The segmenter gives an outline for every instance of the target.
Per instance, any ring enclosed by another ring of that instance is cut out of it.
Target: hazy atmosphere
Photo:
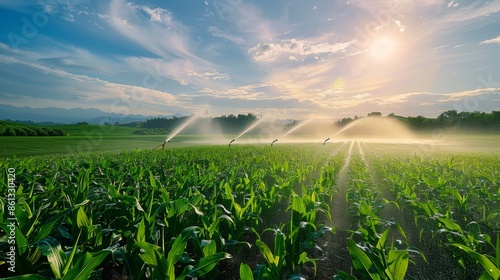
[[[435,0],[109,0],[0,0],[0,279],[72,280],[145,279],[305,280],[408,279],[500,280],[500,1]]]
[[[435,117],[447,110],[488,112],[500,108],[500,1],[442,1],[436,0],[414,1],[394,0],[360,1],[261,1],[222,0],[190,1],[98,1],[70,0],[32,1],[0,0],[0,34],[0,104],[22,107],[93,108],[109,113],[154,116],[176,114],[197,114],[214,116],[232,113],[251,113],[300,119],[362,115],[372,111],[405,115]]]

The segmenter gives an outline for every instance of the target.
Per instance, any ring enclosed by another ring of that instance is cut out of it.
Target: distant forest
[[[217,129],[224,133],[239,133],[246,127],[258,120],[257,116],[250,113],[248,114],[241,114],[235,115],[231,114],[218,117],[208,118],[200,118],[188,126],[182,132],[186,134],[203,132],[209,134],[218,132],[209,130]],[[163,129],[169,131],[173,130],[187,121],[189,117],[174,117],[172,118],[157,118],[149,119],[141,124],[140,126],[143,130],[136,131],[136,134],[149,134],[148,132],[158,131],[158,129]]]
[[[489,130],[500,130],[500,111],[492,111],[491,113],[479,112],[458,112],[455,110],[449,110],[439,115],[437,118],[427,118],[422,116],[412,117],[405,117],[389,114],[388,117],[397,119],[409,126],[410,129],[417,130],[424,130],[440,128],[450,128],[462,130],[478,129]],[[336,122],[339,126],[343,126],[362,117],[355,116],[354,118],[344,118]],[[367,115],[367,117],[382,117],[381,112],[372,112]]]

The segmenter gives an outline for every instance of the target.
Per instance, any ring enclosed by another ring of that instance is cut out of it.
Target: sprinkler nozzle
[[[229,148],[231,145],[235,140],[236,139],[232,139],[229,144]]]
[[[276,139],[272,141],[271,145],[272,147],[274,143],[278,141],[278,139]]]
[[[325,139],[323,144],[325,145],[328,140],[330,140],[330,138],[326,138],[328,139]]]

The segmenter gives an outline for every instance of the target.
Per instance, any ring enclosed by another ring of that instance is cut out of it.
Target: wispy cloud
[[[500,11],[500,1],[488,1],[484,2],[480,1],[474,1],[466,5],[461,5],[456,9],[452,12],[446,13],[440,20],[441,22],[464,23],[470,23],[475,25],[480,24],[485,24],[480,22],[470,22],[476,19],[481,18],[492,16]]]
[[[142,6],[135,5],[131,3],[126,3],[122,0],[114,0],[110,3],[109,10],[109,18],[107,19],[111,26],[131,41],[158,56],[165,58],[170,58],[181,57],[202,60],[194,54],[190,46],[192,45],[189,33],[189,28],[185,26],[180,22],[174,19],[172,15],[165,9]]]
[[[257,6],[250,2],[240,1],[216,1],[214,4],[216,13],[221,20],[226,23],[225,26],[232,27],[231,30],[227,30],[226,37],[231,38],[240,38],[245,41],[238,40],[233,42],[239,43],[252,44],[256,42],[268,41],[274,39],[277,34],[276,28],[282,25],[278,20],[274,20],[264,17],[261,10]],[[219,35],[215,37],[220,37],[220,33],[214,33]]]
[[[500,88],[496,88],[492,87],[493,88],[485,88],[470,90],[455,92],[447,94],[444,94],[442,99],[439,100],[442,101],[455,101],[465,99],[465,98],[476,97],[484,95],[494,95],[498,97],[500,96]],[[482,99],[478,99],[477,102],[482,101]]]
[[[224,31],[220,28],[216,26],[210,26],[209,28],[208,26],[208,31],[211,35],[215,37],[224,39],[238,45],[244,44],[245,40],[242,36],[230,34],[230,31]]]
[[[500,44],[500,35],[496,37],[491,39],[485,40],[479,43],[482,44]]]
[[[122,59],[135,71],[142,74],[146,77],[150,77],[151,81],[147,81],[148,84],[158,85],[161,84],[167,80],[173,80],[183,86],[189,86],[194,88],[213,87],[225,86],[222,84],[231,80],[230,74],[219,71],[211,65],[202,64],[198,64],[186,59],[168,59],[158,58],[136,57],[126,57]]]
[[[306,40],[291,39],[281,40],[275,43],[260,43],[248,51],[256,61],[268,62],[273,61],[284,56],[289,59],[292,57],[302,59],[309,56],[329,55],[344,51],[353,43],[353,41],[349,42],[336,43],[332,44],[323,39],[325,38],[317,38],[310,40],[304,39]]]
[[[220,97],[232,99],[236,98],[242,100],[261,100],[270,99],[269,94],[264,90],[269,88],[271,86],[267,84],[252,84],[250,85],[246,85],[232,88],[222,89],[207,88],[203,88],[199,90],[200,96],[206,95],[204,96]],[[192,98],[197,98],[195,94]]]
[[[82,108],[98,108],[104,111],[119,113],[127,113],[150,115],[154,112],[160,114],[166,108],[174,110],[185,105],[170,93],[138,86],[116,83],[85,75],[74,74],[64,70],[43,65],[47,61],[33,59],[29,57],[22,58],[0,55],[0,60],[2,76],[9,77],[16,75],[12,82],[4,85],[3,94],[13,95],[18,97],[11,100],[10,105],[21,106],[25,104],[36,104],[42,107],[52,106],[66,108],[75,107],[75,102]],[[10,92],[13,88],[23,89],[23,92]],[[159,104],[164,104],[162,109]],[[21,80],[17,76],[21,76]]]

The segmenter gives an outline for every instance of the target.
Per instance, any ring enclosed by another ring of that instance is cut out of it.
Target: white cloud
[[[98,13],[98,17],[101,19],[105,19],[109,18],[109,15],[105,14]]]
[[[397,27],[399,32],[402,33],[406,30],[406,25],[404,25],[400,22],[402,21],[396,20],[394,20],[394,24],[395,23]]]
[[[146,6],[140,6],[141,9],[149,15],[150,15],[151,18],[149,19],[152,21],[162,22],[162,14],[165,13],[169,14],[169,11],[166,9],[161,8],[157,8],[151,9],[150,7]]]
[[[228,81],[230,78],[228,74],[227,73],[211,72],[206,72],[200,73],[192,71],[191,71],[187,73],[187,76],[191,77],[195,77],[200,78],[207,80],[211,80]]]
[[[276,43],[260,43],[248,51],[256,61],[268,62],[273,61],[285,55],[288,57],[292,56],[296,59],[299,57],[304,57],[325,54],[334,54],[346,50],[353,42],[337,43],[332,44],[328,42],[322,42],[317,39],[307,40],[287,39],[285,40],[281,40]]]
[[[448,8],[460,6],[458,5],[460,4],[454,1],[452,1],[450,2],[449,2],[447,6]]]
[[[485,40],[479,43],[482,44],[500,44],[500,35],[496,37],[491,39]]]

